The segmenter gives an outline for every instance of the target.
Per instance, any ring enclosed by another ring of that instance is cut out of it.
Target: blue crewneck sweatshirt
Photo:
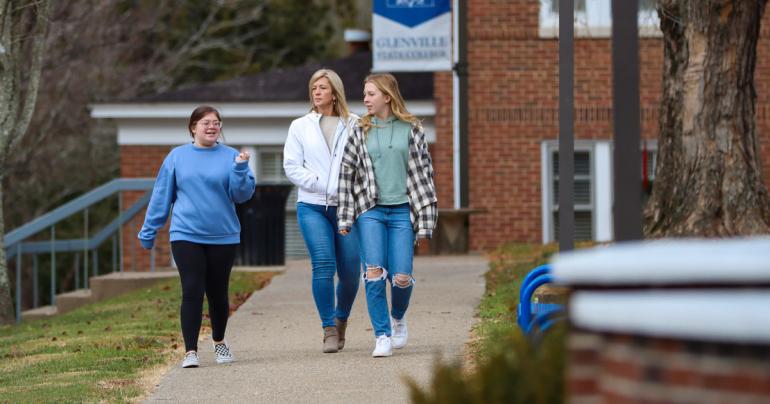
[[[251,198],[255,190],[255,179],[248,166],[248,162],[234,163],[239,152],[231,147],[219,144],[209,148],[198,147],[191,143],[173,149],[166,157],[158,173],[147,210],[144,224],[138,236],[143,247],[149,249],[153,247],[158,230],[164,226],[171,211],[170,241],[181,240],[204,244],[236,244],[240,242],[240,224],[236,215],[235,204],[245,202]]]

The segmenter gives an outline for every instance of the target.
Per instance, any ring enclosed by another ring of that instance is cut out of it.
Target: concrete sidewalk
[[[148,397],[148,402],[235,402],[306,403],[345,403],[349,402],[398,403],[409,401],[408,389],[403,380],[406,375],[425,385],[431,381],[434,358],[438,356],[449,360],[461,358],[474,318],[475,309],[484,291],[484,275],[488,263],[480,256],[454,256],[450,257],[418,257],[415,262],[415,277],[417,281],[407,316],[409,323],[409,343],[404,349],[396,350],[391,358],[371,358],[374,343],[362,283],[349,323],[346,346],[343,351],[333,354],[322,354],[322,331],[311,293],[309,261],[288,262],[284,274],[276,276],[268,287],[254,294],[231,318],[228,325],[227,337],[236,358],[235,364],[218,365],[214,362],[210,339],[200,343],[201,368],[181,369],[178,364],[163,377],[158,388]]]

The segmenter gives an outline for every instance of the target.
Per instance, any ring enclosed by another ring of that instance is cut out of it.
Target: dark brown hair
[[[189,120],[188,125],[188,130],[194,139],[194,133],[193,128],[197,123],[201,119],[206,115],[210,113],[214,113],[221,122],[222,120],[219,111],[215,108],[211,106],[207,105],[201,105],[196,108],[192,113]]]

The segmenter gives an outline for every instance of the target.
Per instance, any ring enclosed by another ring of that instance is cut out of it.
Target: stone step
[[[49,318],[58,314],[57,306],[48,306],[42,306],[37,308],[24,311],[21,313],[22,321],[27,321],[45,318]]]
[[[135,290],[151,286],[160,280],[178,277],[178,271],[172,271],[140,272],[117,272],[90,278],[90,284],[94,302]]]
[[[90,289],[82,289],[57,295],[57,306],[46,306],[22,312],[22,320],[28,320],[40,318],[45,318],[64,313],[86,304],[92,303],[135,290],[149,287],[161,280],[179,277],[176,267],[157,267],[155,272],[116,272],[89,278]],[[274,272],[283,272],[286,266],[269,266],[259,267],[239,266],[233,268],[234,271],[253,272],[269,271]]]
[[[58,314],[66,313],[77,308],[90,303],[94,301],[91,289],[79,289],[77,290],[57,295],[56,300],[56,305]]]

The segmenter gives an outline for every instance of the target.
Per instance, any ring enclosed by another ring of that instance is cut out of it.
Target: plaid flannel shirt
[[[373,165],[367,150],[363,129],[356,124],[345,146],[340,169],[338,191],[339,195],[338,216],[338,229],[349,230],[358,216],[376,205],[378,196]],[[413,124],[409,141],[409,156],[407,168],[407,194],[410,206],[410,217],[417,239],[424,238],[430,239],[436,225],[438,213],[432,162],[422,127]]]

